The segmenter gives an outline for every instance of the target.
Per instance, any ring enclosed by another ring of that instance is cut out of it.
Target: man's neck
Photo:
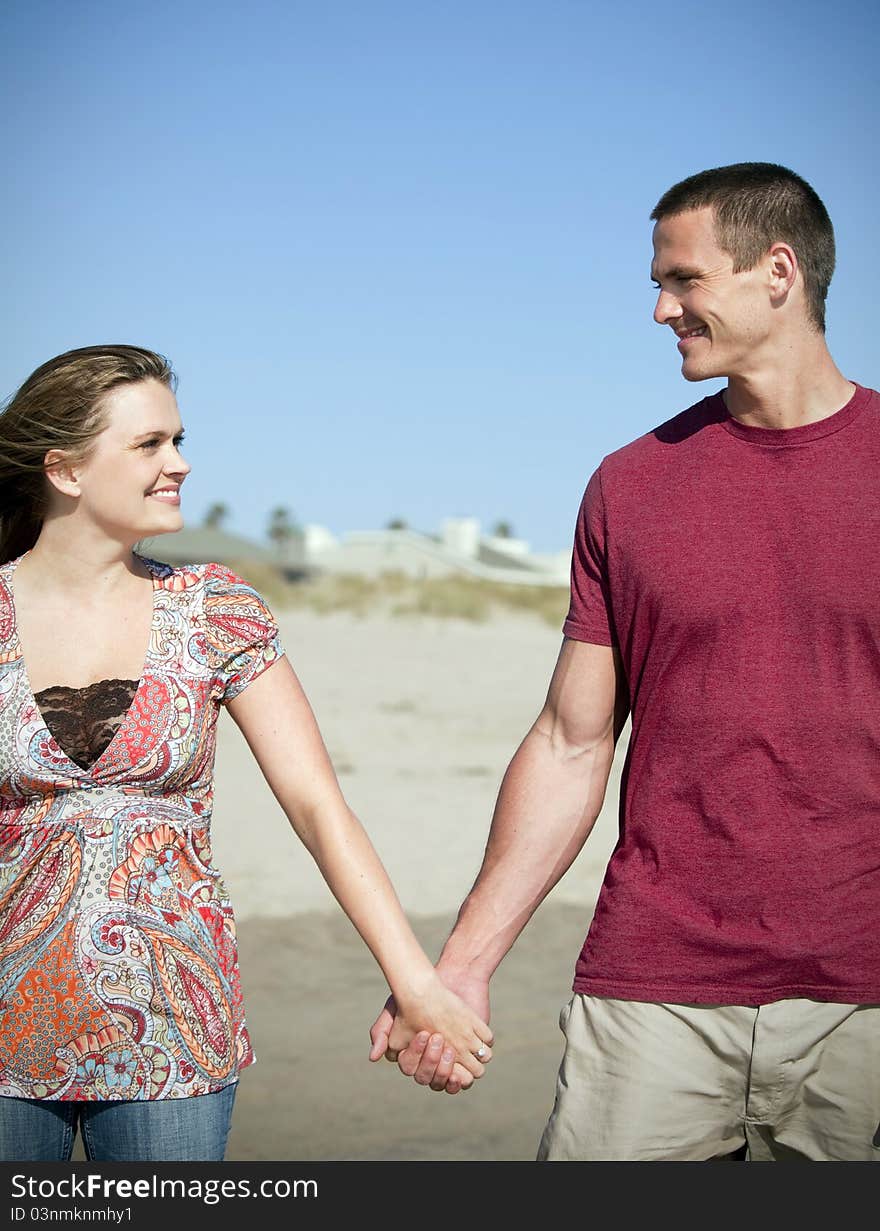
[[[853,396],[856,387],[842,375],[833,360],[821,335],[816,335],[815,341],[805,346],[794,346],[777,351],[772,363],[744,376],[731,377],[722,395],[729,413],[742,424],[767,429],[789,429],[820,421],[839,411]]]

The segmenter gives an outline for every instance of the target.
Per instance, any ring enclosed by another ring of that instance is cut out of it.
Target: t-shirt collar
[[[822,419],[797,427],[785,429],[771,429],[745,425],[730,415],[726,408],[721,391],[714,395],[712,400],[716,400],[722,426],[732,435],[750,443],[773,447],[786,447],[805,444],[832,434],[849,425],[861,412],[870,400],[871,391],[855,383],[855,392],[847,403],[835,413]]]

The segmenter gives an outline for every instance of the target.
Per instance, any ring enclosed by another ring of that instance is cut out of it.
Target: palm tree
[[[507,539],[513,537],[513,527],[508,521],[500,520],[494,524],[493,533],[494,537]]]
[[[282,560],[286,556],[288,545],[296,532],[297,527],[290,510],[284,506],[277,506],[270,511],[267,536],[274,545],[279,556]]]
[[[209,506],[204,515],[203,520],[203,525],[208,528],[217,529],[228,519],[230,512],[229,506],[222,502],[214,502]]]

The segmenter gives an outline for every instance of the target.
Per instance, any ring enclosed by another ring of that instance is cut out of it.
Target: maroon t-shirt
[[[850,1003],[880,1002],[880,394],[858,386],[849,404],[821,422],[785,431],[746,427],[729,417],[720,394],[706,398],[656,430],[605,458],[587,486],[575,534],[570,611],[563,630],[568,638],[620,647],[632,701],[632,733],[621,786],[621,836],[608,865],[593,919],[576,968],[575,991],[636,1000],[757,1005],[792,996]]]

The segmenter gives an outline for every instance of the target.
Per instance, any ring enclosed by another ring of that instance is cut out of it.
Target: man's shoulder
[[[874,410],[880,409],[880,391],[868,385],[863,385],[854,381],[850,383],[855,384],[857,393],[861,393],[866,396],[865,400],[866,404]]]
[[[682,455],[680,450],[669,446],[697,446],[706,430],[729,418],[719,392],[704,398],[632,441],[607,455],[601,465],[603,479],[626,475],[654,463],[669,464]]]

